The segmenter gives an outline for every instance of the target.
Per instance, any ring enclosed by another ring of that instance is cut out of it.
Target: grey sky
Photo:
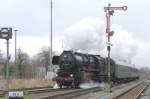
[[[117,11],[114,15],[113,19],[113,23],[123,25],[126,30],[134,32],[137,34],[135,36],[146,39],[148,39],[148,36],[142,34],[148,32],[148,27],[150,24],[147,20],[149,19],[150,15],[148,12],[150,1],[146,0],[133,0],[135,1],[129,0],[78,0],[55,0],[54,3],[53,9],[54,13],[53,15],[54,19],[54,32],[56,35],[61,33],[65,30],[64,29],[78,21],[86,17],[90,16],[94,17],[98,17],[98,16],[104,19],[103,5],[104,6],[106,6],[108,2],[111,2],[114,6],[117,5],[127,5],[129,10],[127,12],[123,13]],[[0,26],[12,26],[15,28],[19,29],[22,34],[25,35],[31,35],[38,36],[35,34],[41,35],[45,35],[49,34],[49,28],[50,22],[49,24],[50,17],[50,0],[1,0],[0,7],[1,18],[0,19]]]
[[[150,48],[147,42],[149,42],[149,28],[150,24],[149,19],[150,15],[149,11],[150,7],[150,1],[148,0],[54,0],[53,9],[53,28],[54,38],[58,38],[63,35],[64,30],[70,26],[71,25],[87,17],[99,17],[104,20],[105,20],[105,14],[102,7],[107,6],[108,3],[112,3],[112,6],[118,6],[127,5],[129,9],[125,12],[120,11],[116,11],[113,17],[112,18],[112,24],[115,24],[123,26],[123,29],[133,33],[133,37],[141,43],[142,47],[145,47],[142,49],[141,47],[140,51],[146,51],[144,52],[146,53],[142,52],[141,53],[140,55],[139,53],[135,59],[135,63],[140,64],[149,65],[150,63],[148,59],[149,57],[148,53],[150,49]],[[38,48],[42,47],[43,45],[47,45],[49,44],[50,22],[50,0],[0,0],[0,25],[1,27],[6,26],[11,26],[15,29],[19,30],[18,35],[23,38],[26,37],[34,38],[36,37],[41,38],[34,41],[36,42],[29,44],[31,50],[33,45],[40,46],[40,47],[36,47]],[[24,49],[27,49],[27,47],[20,46]],[[20,41],[20,44],[24,42],[25,41]],[[39,40],[43,41],[41,44]],[[44,41],[45,37],[47,39]],[[1,40],[0,40],[1,43],[3,41]],[[29,50],[24,50],[27,51],[31,51]],[[143,59],[143,61],[139,60]],[[3,49],[1,46],[0,48]]]

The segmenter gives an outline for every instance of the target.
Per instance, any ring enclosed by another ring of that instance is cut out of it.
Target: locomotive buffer
[[[113,36],[114,32],[115,31],[111,31],[110,28],[110,18],[113,14],[115,9],[116,10],[121,10],[126,11],[127,10],[127,6],[119,7],[111,7],[111,4],[108,4],[108,7],[104,7],[104,10],[106,14],[106,34],[108,38],[106,39],[108,39],[107,44],[108,58],[107,57],[108,61],[107,59],[108,63],[108,87],[105,89],[109,92],[111,92],[111,69],[110,60],[111,62],[110,56],[111,44],[110,37]]]

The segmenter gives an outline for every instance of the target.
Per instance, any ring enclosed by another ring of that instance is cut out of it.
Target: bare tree
[[[2,52],[0,50],[0,77],[2,78],[6,78],[6,68],[7,62],[7,58],[3,56]],[[14,76],[15,74],[15,66],[10,60],[9,65],[9,76]]]
[[[25,73],[25,69],[26,69],[28,65],[29,67],[29,58],[28,54],[21,51],[21,49],[18,49],[17,56],[17,67],[18,73],[17,73],[19,77],[19,78],[23,78],[23,74]]]
[[[141,76],[147,77],[145,78],[150,78],[150,68],[148,67],[142,67],[140,68]]]
[[[5,69],[4,71],[5,66],[5,62],[6,62],[0,49],[0,78],[4,78],[3,77],[5,73]]]
[[[50,52],[50,48],[48,47],[43,47],[39,53],[37,55],[37,63],[41,66],[45,67],[46,73],[48,70],[48,66],[50,66],[50,54],[49,54]],[[57,54],[55,53],[57,52],[53,52],[53,55]],[[52,59],[52,58],[51,57],[51,59]]]
[[[0,49],[0,64],[2,64],[4,59],[3,60],[3,55]]]

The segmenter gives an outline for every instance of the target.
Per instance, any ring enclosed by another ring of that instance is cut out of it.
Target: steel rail
[[[51,95],[41,97],[37,99],[68,99],[78,96],[92,92],[100,91],[102,89],[97,87],[96,88],[82,89],[77,90],[69,92],[60,93],[56,95],[52,95],[50,96]]]
[[[131,88],[125,92],[113,98],[114,99],[137,99],[139,96],[148,85],[150,83],[143,82],[138,84],[137,85],[132,88]]]

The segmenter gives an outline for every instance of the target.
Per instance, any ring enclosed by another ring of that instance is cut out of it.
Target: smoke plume
[[[96,18],[88,17],[76,23],[69,27],[64,31],[64,35],[63,39],[64,43],[64,50],[77,50],[77,51],[89,53],[94,54],[99,54],[107,56],[107,52],[106,48],[107,44],[106,45],[107,39],[105,31],[105,22],[99,18]],[[111,39],[112,43],[111,57],[116,59],[123,60],[131,60],[134,55],[135,57],[137,50],[137,44],[136,40],[133,39],[132,34],[131,32],[128,32],[124,30],[123,29],[121,26],[117,25],[112,25],[112,30],[116,31]]]
[[[104,27],[102,26],[104,26],[102,21],[98,18],[86,18],[82,20],[81,21],[76,23],[65,30],[64,35],[64,40],[65,48],[70,49],[82,51],[93,51],[102,50],[104,47],[104,41],[105,37],[103,29]]]
[[[123,60],[127,60],[125,61],[131,62],[132,57],[136,55],[138,47],[137,41],[133,39],[132,34],[131,32],[128,32],[124,30],[123,29],[121,26],[117,25],[113,25],[112,28],[114,31],[115,29],[115,33],[112,39],[112,44],[113,44],[112,48],[112,52],[111,56],[116,59]]]

